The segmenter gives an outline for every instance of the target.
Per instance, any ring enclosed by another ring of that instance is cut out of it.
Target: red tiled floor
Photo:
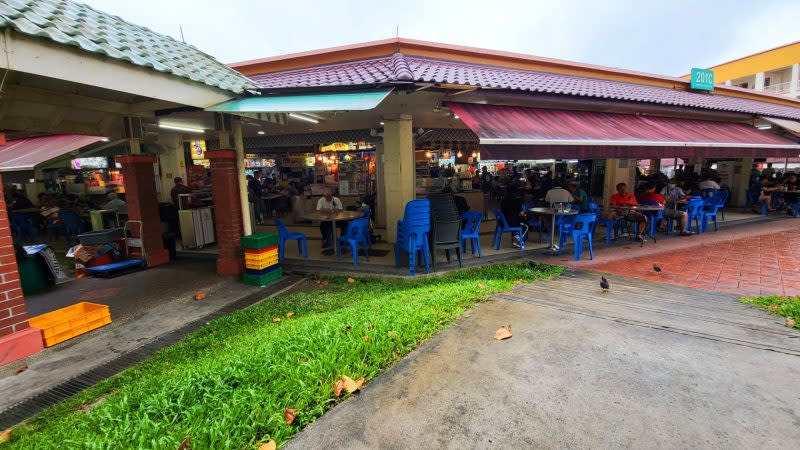
[[[744,295],[772,294],[787,295],[800,295],[800,220],[795,221],[767,222],[734,229],[723,229],[718,232],[708,232],[700,236],[650,244],[648,248],[639,249],[632,245],[618,245],[598,250],[595,261],[567,262],[571,266],[669,283]],[[655,262],[664,270],[661,274],[656,274],[652,267]]]

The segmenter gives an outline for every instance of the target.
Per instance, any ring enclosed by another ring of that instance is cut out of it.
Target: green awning
[[[368,91],[308,94],[274,95],[246,98],[229,101],[206,108],[205,111],[236,113],[275,113],[306,112],[341,111],[352,111],[369,110],[375,108],[388,96],[392,89]]]

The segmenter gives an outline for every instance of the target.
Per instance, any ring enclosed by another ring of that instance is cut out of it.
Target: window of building
[[[749,87],[749,83],[747,82],[745,82],[740,84],[737,86],[743,88],[747,89]]]

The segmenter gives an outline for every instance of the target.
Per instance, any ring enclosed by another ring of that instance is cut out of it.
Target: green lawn
[[[771,296],[765,296],[742,298],[741,301],[747,303],[752,304],[770,313],[771,314],[793,319],[795,321],[794,328],[800,329],[800,296],[780,296],[775,295]]]
[[[559,267],[522,263],[461,270],[447,275],[410,280],[358,279],[352,284],[344,278],[331,279],[327,287],[310,282],[307,289],[268,300],[214,321],[178,344],[161,351],[144,362],[48,410],[13,431],[11,442],[0,448],[132,448],[175,449],[187,435],[195,449],[251,449],[271,438],[282,444],[345,397],[334,397],[334,382],[342,376],[373,378],[488,294],[512,289],[516,280],[533,281],[562,273]],[[297,417],[292,425],[285,424],[284,408],[297,408]]]

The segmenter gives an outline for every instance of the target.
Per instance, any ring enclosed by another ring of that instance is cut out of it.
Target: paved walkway
[[[601,294],[596,273],[582,272],[519,288],[475,308],[367,386],[362,393],[340,404],[290,442],[287,448],[613,448],[794,448],[800,443],[800,404],[796,383],[800,376],[800,335],[782,326],[779,321],[736,301],[734,296],[613,276],[611,293]],[[491,339],[498,325],[512,323],[514,336],[505,342]]]
[[[571,257],[563,256],[559,258],[535,258],[539,260],[607,273],[625,275],[642,279],[741,295],[758,295],[763,294],[800,295],[800,220],[789,218],[722,228],[717,232],[710,231],[700,235],[685,237],[659,238],[657,243],[648,242],[645,246],[623,240],[607,248],[602,244],[598,245],[595,261],[588,260],[588,252],[582,261],[574,262]],[[662,273],[656,273],[653,268],[654,263],[662,267]]]

